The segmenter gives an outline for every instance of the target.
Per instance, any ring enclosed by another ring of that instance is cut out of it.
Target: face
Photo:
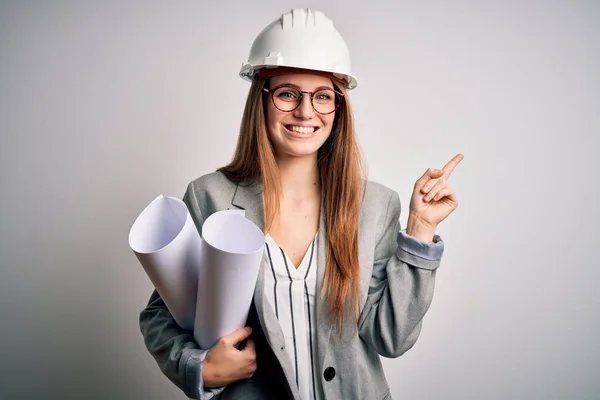
[[[268,135],[275,148],[277,157],[296,157],[315,156],[318,150],[330,135],[336,112],[325,114],[318,113],[311,103],[310,94],[304,93],[298,106],[295,110],[287,112],[281,110],[295,107],[295,92],[284,88],[275,92],[275,100],[278,104],[277,108],[273,101],[272,93],[267,93],[266,111]],[[271,89],[284,85],[292,87],[304,92],[314,92],[324,89],[334,90],[335,88],[331,80],[326,77],[309,74],[292,74],[272,77],[269,85]],[[327,110],[329,100],[327,94],[332,95],[332,91],[323,91],[320,95],[316,95],[314,101],[315,107],[320,111]]]

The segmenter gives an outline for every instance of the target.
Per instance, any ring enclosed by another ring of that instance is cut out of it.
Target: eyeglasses
[[[309,95],[311,100],[311,104],[314,110],[320,114],[330,114],[338,109],[345,95],[332,89],[325,88],[321,89],[314,92],[302,91],[292,86],[287,85],[283,85],[271,89],[263,88],[263,91],[271,94],[271,98],[274,105],[278,110],[285,112],[291,112],[298,108],[302,101],[303,95]]]

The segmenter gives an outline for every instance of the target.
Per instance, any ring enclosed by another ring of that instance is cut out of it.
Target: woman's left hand
[[[457,208],[458,202],[455,194],[451,188],[447,183],[448,178],[457,165],[461,162],[464,157],[462,154],[458,154],[447,163],[441,170],[435,169],[428,169],[421,178],[416,181],[410,203],[409,222],[408,226],[417,226],[426,227],[425,229],[434,231],[438,224],[443,221],[447,216]]]

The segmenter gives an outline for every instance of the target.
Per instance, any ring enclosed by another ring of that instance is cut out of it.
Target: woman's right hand
[[[252,332],[251,327],[243,327],[221,338],[208,352],[202,365],[202,376],[205,387],[215,387],[227,385],[239,380],[252,377],[256,369],[256,354],[254,341],[249,337]],[[247,338],[246,346],[242,350],[238,350],[235,345]]]

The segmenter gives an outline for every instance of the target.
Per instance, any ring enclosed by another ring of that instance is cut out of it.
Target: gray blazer
[[[317,318],[318,365],[317,378],[321,380],[326,399],[354,400],[391,399],[390,392],[379,357],[399,357],[414,345],[420,333],[423,319],[432,301],[436,270],[440,264],[444,243],[437,234],[432,243],[425,243],[406,234],[399,222],[401,207],[398,194],[380,184],[368,181],[360,218],[359,233],[359,254],[361,269],[361,312],[358,326],[347,321],[342,337],[329,321],[325,300],[318,297],[316,308]],[[301,400],[295,382],[293,365],[286,354],[283,334],[275,314],[264,294],[263,274],[259,273],[248,323],[253,329],[257,351],[257,371],[252,379],[238,382],[226,388],[204,388],[201,376],[201,364],[207,350],[199,349],[191,332],[183,330],[177,325],[158,294],[154,291],[147,306],[140,314],[140,326],[147,349],[154,357],[163,373],[189,397],[197,399],[209,399],[218,394],[224,399],[260,399],[264,398]],[[244,209],[246,217],[262,229],[264,225],[261,183],[235,184],[219,172],[213,172],[190,182],[183,198],[200,233],[205,219],[214,212],[227,209]],[[331,211],[322,209],[319,236],[317,294],[323,284],[325,260],[325,213]]]

